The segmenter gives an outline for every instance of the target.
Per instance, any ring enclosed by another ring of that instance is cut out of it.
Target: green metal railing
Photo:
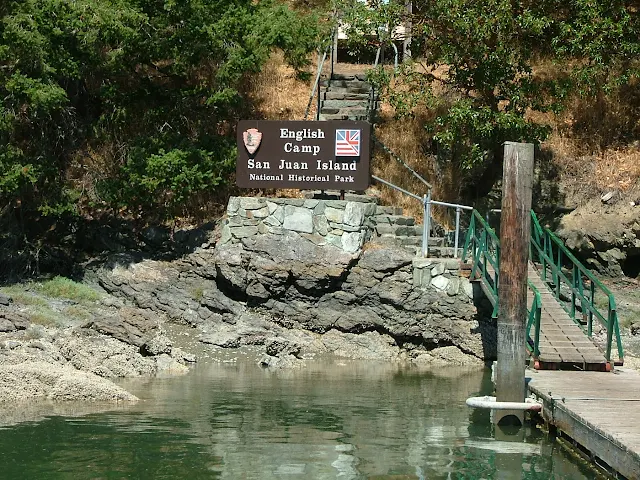
[[[470,253],[472,261],[471,278],[477,278],[484,284],[484,290],[493,306],[493,318],[497,317],[499,305],[498,289],[499,285],[499,276],[500,244],[499,239],[495,232],[477,210],[473,210],[468,232],[466,237],[462,256],[464,261]],[[525,345],[534,358],[539,358],[540,326],[542,307],[542,298],[538,290],[529,280],[528,287],[532,292],[532,303],[528,307],[528,318],[526,330],[527,341]]]
[[[494,319],[497,315],[498,311],[499,260],[500,254],[500,243],[498,238],[494,231],[476,209],[472,213],[469,227],[465,241],[461,260],[465,261],[469,252],[471,255],[472,263],[471,278],[477,278],[484,283],[485,291],[494,308],[493,313]]]
[[[588,336],[592,338],[594,318],[603,326],[606,332],[605,359],[610,363],[614,337],[617,345],[618,360],[615,364],[622,365],[624,357],[616,305],[614,296],[566,247],[563,242],[548,229],[542,227],[535,213],[531,211],[531,228],[530,259],[540,267],[543,281],[547,283],[558,301],[572,318]],[[479,212],[474,209],[465,242],[462,257],[464,262],[469,255],[472,261],[471,278],[478,279],[483,283],[484,290],[493,306],[493,317],[497,317],[499,307],[500,247],[499,238]],[[532,292],[532,303],[528,307],[528,317],[526,333],[528,350],[536,359],[540,353],[540,328],[542,305],[542,298],[537,288],[528,280],[528,287]]]
[[[593,334],[594,317],[603,326],[606,332],[605,358],[610,363],[614,336],[616,341],[618,360],[614,363],[622,365],[624,357],[615,298],[608,288],[599,281],[567,248],[562,241],[547,228],[542,227],[535,213],[531,211],[531,241],[530,256],[532,261],[541,267],[542,278],[550,287],[556,298],[570,316],[585,332],[591,338]]]
[[[528,308],[529,316],[526,329],[527,341],[526,347],[532,355],[534,359],[538,359],[540,355],[540,349],[539,351],[540,341],[541,318],[542,308],[542,298],[537,288],[529,281],[527,286],[533,291],[533,298],[532,305]],[[533,330],[533,337],[532,334],[532,328]]]

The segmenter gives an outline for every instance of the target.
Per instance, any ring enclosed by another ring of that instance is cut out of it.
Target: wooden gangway
[[[541,309],[539,355],[535,360],[537,369],[541,368],[574,367],[590,370],[607,370],[607,361],[603,353],[597,345],[570,316],[540,276],[537,269],[532,262],[529,262],[528,271],[528,280],[539,292],[542,300]],[[533,303],[534,290],[528,289],[529,306]]]
[[[527,350],[531,358],[531,364],[537,369],[569,369],[611,371],[614,365],[623,365],[623,355],[615,299],[609,290],[567,250],[562,241],[546,228],[541,227],[536,215],[531,211],[532,223],[530,258],[528,269],[528,319],[526,319]],[[493,317],[497,317],[499,305],[500,266],[500,242],[495,232],[478,212],[474,210],[464,247],[462,259],[469,262],[470,278],[480,282],[483,290],[493,306]],[[614,342],[618,355],[617,361],[613,359]],[[594,333],[599,337],[599,343],[594,340]]]

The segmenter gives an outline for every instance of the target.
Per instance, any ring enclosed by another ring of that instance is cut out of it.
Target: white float
[[[481,397],[471,397],[466,400],[467,406],[475,408],[481,408],[495,410],[515,410],[536,411],[540,411],[542,408],[542,404],[531,398],[526,398],[524,402],[498,402],[494,396],[483,396]]]

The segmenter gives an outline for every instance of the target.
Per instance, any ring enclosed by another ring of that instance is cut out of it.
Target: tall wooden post
[[[527,278],[530,236],[530,212],[532,200],[532,192],[534,157],[534,144],[506,142],[504,146],[501,229],[500,234],[499,305],[497,340],[496,401],[525,402],[525,344],[527,312]],[[498,424],[522,424],[524,419],[524,411],[496,410],[494,416],[494,422]]]

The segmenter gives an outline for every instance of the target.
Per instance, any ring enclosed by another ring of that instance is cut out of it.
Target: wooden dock
[[[603,371],[608,368],[607,362],[603,353],[575,322],[571,318],[542,279],[533,264],[529,261],[528,272],[529,281],[539,290],[542,300],[541,328],[540,343],[540,353],[537,368],[577,366],[583,369],[599,370]],[[528,288],[528,304],[531,305],[533,294]]]
[[[542,417],[558,434],[571,442],[593,462],[612,473],[617,478],[625,478],[631,480],[640,480],[640,373],[630,369],[616,368],[615,372],[586,372],[527,370],[528,391],[543,403]]]

